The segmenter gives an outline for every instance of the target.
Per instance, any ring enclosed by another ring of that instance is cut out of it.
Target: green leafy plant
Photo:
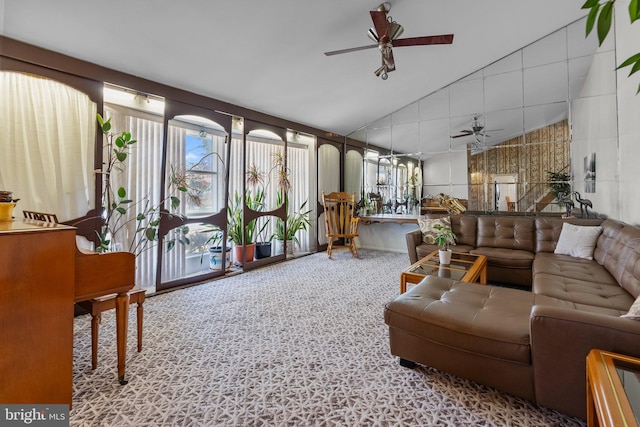
[[[614,12],[613,8],[616,0],[606,0],[602,2],[599,0],[587,0],[581,8],[589,10],[586,26],[586,36],[590,34],[594,27],[596,27],[599,44],[602,45],[610,30]],[[640,53],[633,55],[621,63],[616,69],[632,66],[628,76],[630,76],[640,70]],[[631,23],[635,22],[636,20],[640,19],[640,0],[630,0],[628,10]],[[640,84],[636,93],[640,93]]]
[[[558,204],[563,205],[563,201],[566,196],[570,193],[571,187],[569,182],[571,177],[568,173],[562,172],[557,172],[547,171],[548,179],[548,184],[550,188],[550,192],[558,202]]]
[[[230,202],[227,209],[228,217],[228,237],[235,245],[250,244],[254,243],[257,235],[257,223],[256,219],[251,220],[243,227],[243,200],[239,193],[236,191],[233,198]],[[264,191],[259,189],[252,195],[251,191],[246,192],[245,202],[248,208],[258,211],[262,209],[264,205]]]
[[[287,213],[286,220],[286,235],[285,232],[285,221],[279,218],[276,221],[275,231],[270,239],[282,240],[280,241],[291,240],[298,246],[300,243],[296,235],[300,231],[306,231],[310,225],[309,215],[312,209],[304,210],[307,205],[307,200],[305,200],[295,212],[289,212],[289,199],[287,194],[282,190],[277,193],[277,201],[278,205],[285,204]]]
[[[146,249],[150,242],[158,241],[158,231],[160,224],[161,216],[167,213],[160,208],[168,201],[172,210],[176,210],[180,204],[180,199],[176,193],[189,193],[186,183],[186,175],[171,167],[168,191],[168,196],[157,205],[152,205],[148,197],[135,201],[130,198],[124,185],[114,189],[112,180],[115,173],[125,171],[131,148],[137,142],[128,131],[124,131],[118,135],[111,132],[111,119],[104,120],[101,115],[97,113],[97,119],[101,132],[105,138],[105,149],[107,157],[103,165],[102,216],[102,226],[98,233],[98,244],[95,251],[102,252],[112,251],[112,241],[129,226],[130,222],[135,221],[135,233],[139,238],[130,239],[128,251],[138,255]],[[190,243],[186,235],[189,231],[188,226],[181,226],[174,234],[175,238],[167,239],[167,249],[171,250],[177,241],[184,244]],[[130,213],[132,209],[135,214],[132,219]]]
[[[456,242],[457,237],[450,226],[446,226],[441,224],[437,224],[432,227],[439,231],[434,237],[435,243],[439,246],[441,250],[449,250],[450,246]]]

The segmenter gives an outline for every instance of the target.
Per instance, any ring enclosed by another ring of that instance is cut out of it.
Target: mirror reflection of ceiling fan
[[[388,77],[388,73],[396,69],[392,51],[392,47],[414,46],[440,44],[452,44],[454,35],[452,34],[417,37],[398,39],[404,30],[402,26],[393,20],[392,17],[387,15],[391,7],[390,2],[384,2],[378,6],[377,10],[370,11],[370,13],[374,26],[368,30],[367,36],[377,43],[376,45],[370,45],[327,52],[324,55],[329,56],[346,53],[377,47],[380,49],[382,57],[382,65],[374,71],[375,75],[380,77],[385,81]]]
[[[469,128],[461,130],[459,134],[451,136],[451,138],[459,138],[469,136],[474,136],[474,145],[478,145],[482,143],[482,139],[490,137],[491,136],[485,132],[490,132],[504,130],[502,129],[496,129],[486,130],[484,125],[479,121],[479,115],[474,115],[472,123]]]

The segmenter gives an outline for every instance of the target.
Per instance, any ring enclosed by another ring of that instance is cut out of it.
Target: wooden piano
[[[116,318],[117,353],[118,380],[122,385],[126,384],[125,375],[129,297],[127,293],[135,286],[135,256],[129,252],[99,253],[81,249],[76,246],[75,257],[75,297],[74,302],[78,303],[105,296],[115,294]],[[94,234],[94,229],[99,225],[100,217],[95,211],[89,211],[86,216],[65,224],[75,227],[77,234],[88,238]],[[57,224],[58,220],[55,214],[23,210],[24,219],[43,224]],[[92,348],[97,344],[97,329],[92,326]]]

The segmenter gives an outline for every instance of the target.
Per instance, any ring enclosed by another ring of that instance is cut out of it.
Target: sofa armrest
[[[418,230],[413,230],[407,233],[406,236],[407,247],[410,260],[410,263],[413,264],[417,262],[418,258],[417,254],[416,247],[422,243],[423,238],[421,230],[417,229]]]
[[[536,400],[538,404],[581,418],[586,418],[586,357],[591,349],[600,349],[637,357],[640,356],[640,322],[620,317],[554,306],[536,305],[532,311],[530,324],[531,346]]]

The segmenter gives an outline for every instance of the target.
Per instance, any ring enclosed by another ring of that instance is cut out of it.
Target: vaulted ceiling
[[[372,24],[369,12],[379,6],[374,0],[214,0],[192,0],[185,2],[170,0],[111,0],[104,2],[81,0],[0,0],[0,34],[94,63],[320,129],[345,135],[411,103],[479,69],[585,15],[579,0],[540,0],[533,2],[506,0],[396,0],[391,2],[390,16],[404,27],[402,38],[453,33],[455,37],[452,45],[396,47],[393,52],[397,69],[384,81],[373,74],[381,62],[380,51],[374,48],[335,56],[324,56],[324,52],[372,44],[365,34]]]

